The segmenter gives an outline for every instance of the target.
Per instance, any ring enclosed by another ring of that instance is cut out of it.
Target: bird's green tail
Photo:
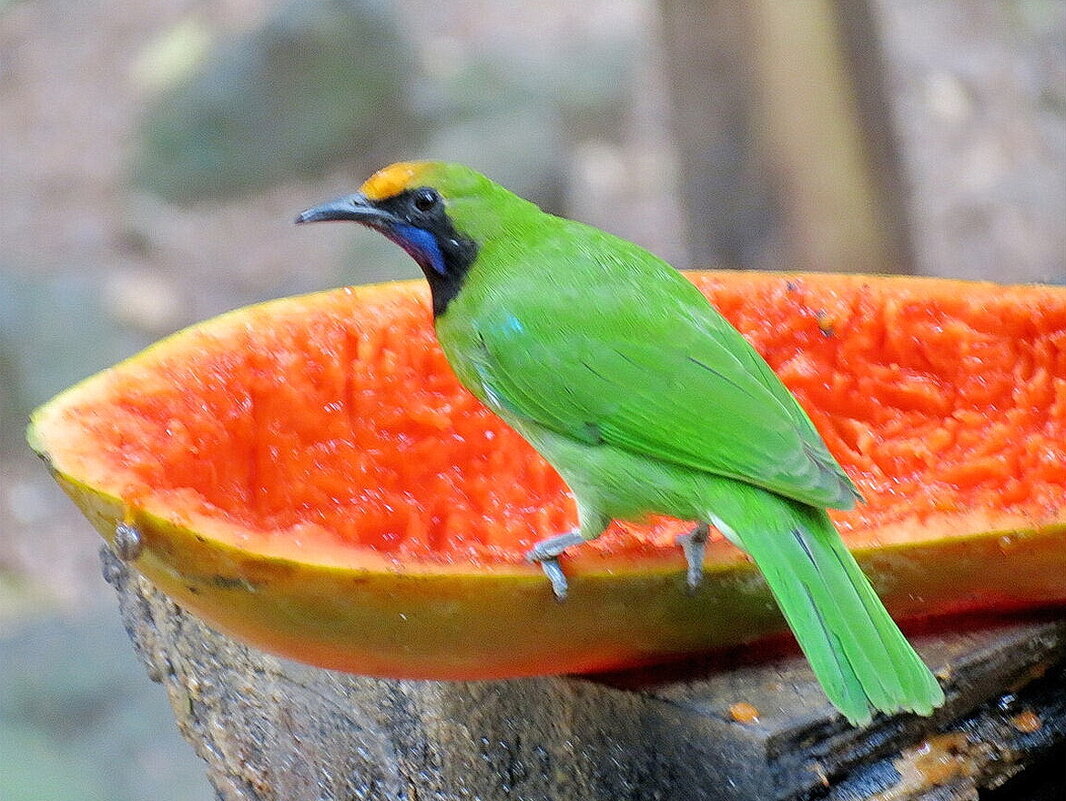
[[[730,538],[750,554],[761,569],[779,605],[829,699],[852,724],[865,724],[871,720],[871,708],[888,713],[905,710],[928,716],[945,699],[939,684],[897,627],[838,534],[825,511],[762,492],[760,502],[749,507],[741,520],[728,520]]]

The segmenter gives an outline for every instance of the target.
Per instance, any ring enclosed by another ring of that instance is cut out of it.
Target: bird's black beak
[[[298,224],[323,221],[353,221],[375,226],[380,226],[397,222],[395,216],[389,212],[379,208],[362,194],[357,193],[330,201],[303,211],[294,221]]]

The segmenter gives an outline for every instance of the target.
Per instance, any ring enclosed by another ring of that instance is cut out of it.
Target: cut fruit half
[[[395,677],[478,678],[611,669],[753,640],[786,628],[761,577],[746,558],[720,538],[709,544],[705,580],[695,595],[686,592],[683,557],[673,538],[689,525],[666,519],[613,525],[606,535],[564,556],[571,589],[567,603],[557,604],[538,567],[524,563],[523,554],[536,541],[574,526],[575,507],[559,477],[534,451],[457,383],[433,335],[426,288],[419,281],[329,291],[242,309],[185,330],[62,393],[33,414],[28,439],[90,521],[122,552],[163,591],[219,628],[271,651],[322,666]],[[706,272],[690,278],[754,344],[799,399],[867,501],[851,512],[832,512],[835,521],[893,615],[911,619],[967,610],[1001,610],[1066,603],[1066,290],[911,278]]]

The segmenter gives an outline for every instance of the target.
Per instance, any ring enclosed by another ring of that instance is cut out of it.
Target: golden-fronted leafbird
[[[381,232],[415,258],[429,282],[436,334],[459,380],[530,443],[560,473],[576,499],[579,527],[536,544],[528,556],[542,565],[558,597],[564,598],[568,587],[557,558],[567,548],[600,536],[612,519],[633,520],[655,513],[695,522],[695,529],[679,539],[688,561],[688,582],[694,586],[702,575],[703,544],[710,524],[755,560],[829,699],[853,724],[871,720],[871,709],[928,714],[945,699],[937,681],[898,629],[842,541],[824,509],[853,507],[859,493],[830,453],[806,413],[754,349],[677,270],[640,247],[583,224],[548,214],[465,166],[434,162],[403,162],[378,171],[357,192],[302,212],[297,222],[352,220]]]

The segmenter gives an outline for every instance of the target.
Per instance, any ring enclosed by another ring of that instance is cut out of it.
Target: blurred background
[[[415,264],[385,241],[348,225],[298,230],[290,221],[304,207],[355,188],[374,168],[404,158],[465,161],[545,207],[633,239],[678,265],[927,274],[1015,282],[1066,280],[1066,2],[1051,0],[548,0],[522,5],[493,0],[0,0],[0,800],[202,801],[213,797],[197,759],[176,732],[163,690],[149,682],[129,646],[97,563],[98,540],[22,443],[26,414],[57,391],[185,325],[248,302],[339,285],[417,275]]]

